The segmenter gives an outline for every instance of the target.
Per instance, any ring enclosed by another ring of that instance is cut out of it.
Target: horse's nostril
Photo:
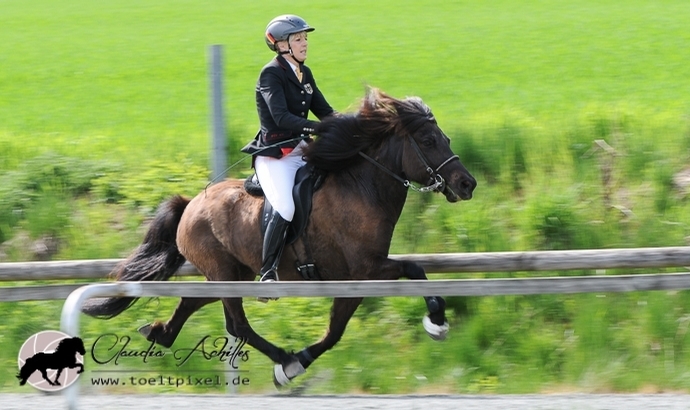
[[[472,198],[472,194],[477,184],[475,179],[470,176],[470,177],[463,179],[461,186],[464,198],[463,199],[467,200]]]
[[[469,182],[468,181],[469,186],[468,190],[469,189],[472,191],[476,188],[477,184],[476,180],[473,178],[471,178]]]

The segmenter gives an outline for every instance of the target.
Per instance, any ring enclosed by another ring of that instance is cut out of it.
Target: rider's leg
[[[307,144],[303,142],[290,153],[279,159],[277,158],[257,156],[255,163],[256,174],[264,192],[265,197],[272,206],[274,211],[269,220],[263,244],[261,276],[261,281],[274,281],[278,280],[277,268],[285,241],[286,232],[295,212],[295,207],[292,192],[296,172],[304,163],[302,156],[302,144]]]
[[[263,242],[262,263],[262,267],[260,271],[260,282],[278,281],[277,267],[284,247],[287,230],[289,223],[274,209],[269,219]]]

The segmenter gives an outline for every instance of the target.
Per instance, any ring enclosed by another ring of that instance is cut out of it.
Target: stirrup
[[[275,282],[279,281],[278,275],[275,269],[271,270],[270,270],[262,275],[259,281],[260,282]]]
[[[259,281],[259,282],[263,282],[267,283],[272,282],[277,282],[278,280],[278,275],[276,270],[272,269],[262,275]],[[257,297],[257,301],[264,303],[268,303],[268,301],[273,300],[277,300],[280,298],[276,297]]]

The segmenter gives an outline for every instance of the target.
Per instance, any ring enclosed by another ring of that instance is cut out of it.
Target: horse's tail
[[[16,376],[20,381],[20,385],[25,385],[28,379],[33,373],[36,369],[35,361],[33,357],[27,359],[25,363],[21,368],[19,372]]]
[[[189,199],[177,195],[162,204],[158,209],[141,245],[135,249],[133,253],[116,267],[110,275],[112,279],[119,281],[161,281],[169,279],[185,262],[185,258],[179,251],[176,244],[177,229],[183,213],[190,201]],[[115,297],[111,298],[90,299],[83,307],[81,311],[92,316],[102,318],[111,318],[121,313],[135,303],[139,299],[132,297]]]

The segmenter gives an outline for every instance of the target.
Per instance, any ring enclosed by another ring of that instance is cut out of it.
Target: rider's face
[[[289,43],[295,57],[300,61],[306,60],[307,56],[308,41],[306,32],[301,32],[291,35],[289,38]]]

